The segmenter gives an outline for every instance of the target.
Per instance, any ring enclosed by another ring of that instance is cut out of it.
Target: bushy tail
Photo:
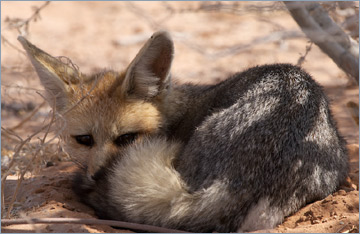
[[[173,160],[180,148],[180,143],[170,142],[160,138],[146,140],[141,144],[136,144],[129,149],[122,158],[118,161],[111,174],[109,180],[112,185],[110,191],[109,197],[117,204],[125,209],[123,211],[130,221],[174,228],[183,228],[187,230],[201,230],[203,225],[216,227],[217,219],[222,212],[223,205],[228,199],[228,195],[224,184],[219,181],[215,181],[213,185],[205,189],[193,193],[189,193],[186,185],[172,165]]]

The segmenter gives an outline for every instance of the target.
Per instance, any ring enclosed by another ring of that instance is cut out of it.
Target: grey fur
[[[134,221],[198,232],[209,232],[215,230],[219,232],[246,231],[273,227],[282,221],[284,217],[293,213],[306,204],[325,197],[336,190],[345,178],[348,170],[348,163],[345,140],[339,135],[329,109],[327,99],[321,87],[305,72],[299,68],[288,64],[277,64],[255,67],[235,75],[222,83],[212,86],[195,86],[191,85],[175,86],[173,92],[179,92],[183,95],[176,95],[181,106],[183,106],[184,114],[175,117],[170,115],[166,118],[176,120],[167,124],[167,138],[181,142],[182,146],[172,163],[186,185],[189,194],[196,193],[212,186],[215,182],[222,181],[226,186],[226,200],[203,203],[218,212],[198,214],[188,214],[181,217],[182,221],[175,223],[165,222],[167,214],[163,214],[163,222],[153,221],[139,215]],[[115,202],[113,196],[107,197],[103,192],[110,190],[110,187],[104,190],[94,186],[92,192],[97,195],[97,200],[90,196],[86,199],[96,210],[108,213],[103,217],[132,221],[133,218],[128,219],[125,208]],[[109,176],[104,179],[109,184],[114,184],[120,178]],[[116,170],[116,162],[109,171]],[[157,215],[148,210],[151,216]],[[112,206],[114,211],[107,211]]]
[[[348,160],[345,141],[339,134],[329,108],[329,103],[321,87],[301,68],[287,64],[279,64],[258,66],[239,73],[216,85],[204,86],[187,84],[171,86],[169,72],[171,62],[163,58],[172,59],[173,49],[172,41],[167,33],[160,32],[149,41],[130,66],[125,82],[136,98],[143,98],[148,102],[153,102],[161,111],[164,122],[156,134],[139,143],[130,145],[111,156],[93,178],[80,173],[75,180],[74,189],[83,201],[92,206],[100,217],[163,226],[197,232],[223,232],[246,231],[273,227],[306,204],[325,197],[335,191],[346,178],[348,171]],[[145,77],[150,77],[151,81],[147,82]]]

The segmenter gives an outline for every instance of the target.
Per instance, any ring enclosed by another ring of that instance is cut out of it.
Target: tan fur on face
[[[72,86],[73,91],[69,99],[70,100],[68,108],[73,108],[65,114],[66,126],[66,130],[63,135],[66,149],[71,155],[88,167],[88,175],[93,175],[100,167],[104,165],[109,158],[119,153],[123,149],[114,144],[114,140],[121,135],[129,133],[139,133],[140,135],[149,135],[157,133],[162,125],[162,118],[155,104],[137,99],[130,99],[112,92],[114,85],[119,85],[116,83],[124,77],[110,70],[99,75],[90,82],[81,86],[77,85]],[[77,143],[74,137],[78,135],[91,135],[94,139],[95,143],[93,147],[84,146]]]
[[[69,154],[85,165],[88,169],[87,174],[91,176],[112,157],[120,154],[124,147],[114,144],[115,139],[124,134],[133,133],[139,134],[138,141],[144,136],[158,133],[163,125],[163,117],[158,110],[163,110],[164,100],[168,92],[170,79],[170,70],[174,49],[170,35],[166,32],[156,32],[148,41],[139,52],[126,70],[122,73],[107,71],[91,76],[83,75],[74,65],[64,63],[57,58],[53,57],[30,43],[23,37],[19,36],[18,39],[26,51],[39,76],[41,82],[49,94],[49,102],[56,111],[64,115],[66,127],[62,135],[65,141],[65,147]],[[74,137],[81,135],[92,135],[95,145],[88,146],[77,143]]]

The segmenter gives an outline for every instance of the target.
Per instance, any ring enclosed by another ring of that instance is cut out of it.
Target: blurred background
[[[23,35],[34,44],[53,56],[66,56],[85,73],[91,73],[106,68],[121,70],[127,66],[145,41],[157,30],[166,30],[170,32],[175,44],[175,57],[172,70],[172,78],[180,83],[214,84],[227,78],[232,74],[257,65],[276,63],[288,63],[300,65],[321,84],[332,101],[332,109],[340,130],[350,144],[358,144],[359,139],[358,122],[358,106],[359,100],[358,81],[338,67],[336,63],[303,33],[283,2],[195,2],[143,2],[139,1],[107,2],[85,2],[1,1],[1,118],[2,134],[1,138],[2,166],[2,175],[25,174],[64,160],[69,160],[58,143],[57,132],[43,127],[51,123],[53,116],[50,108],[43,98],[44,91],[30,63],[17,39],[17,35]],[[359,25],[359,2],[322,2],[321,6],[334,21],[358,47]]]

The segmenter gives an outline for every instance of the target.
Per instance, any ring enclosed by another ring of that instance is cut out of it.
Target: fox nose
[[[93,174],[91,175],[91,179],[95,180],[93,181],[98,181],[105,178],[106,172],[105,173],[106,169],[107,168],[103,167],[101,168]]]

